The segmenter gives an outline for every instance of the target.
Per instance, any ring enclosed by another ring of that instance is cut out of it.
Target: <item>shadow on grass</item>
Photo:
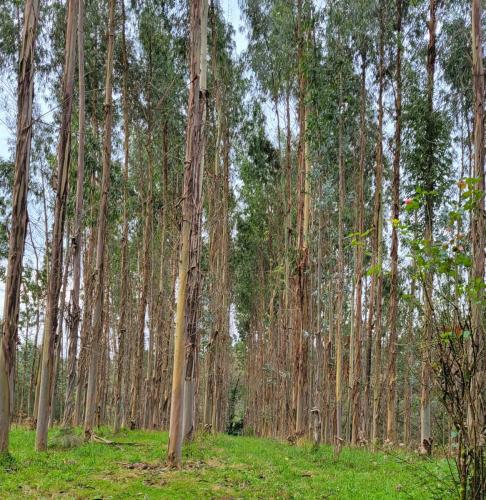
[[[16,460],[14,456],[13,456],[8,452],[4,452],[6,453],[0,453],[0,470],[8,473],[10,472],[14,472],[18,469],[18,465]]]

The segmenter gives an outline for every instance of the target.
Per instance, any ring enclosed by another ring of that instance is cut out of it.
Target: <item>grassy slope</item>
[[[402,455],[398,456],[369,452],[363,449],[344,449],[337,461],[332,456],[332,452],[327,446],[315,451],[306,445],[295,447],[269,440],[245,437],[215,436],[202,436],[184,450],[185,469],[181,471],[166,470],[163,462],[167,445],[167,433],[134,431],[122,433],[112,439],[119,443],[128,442],[133,444],[117,446],[97,443],[83,444],[66,450],[58,446],[63,440],[54,431],[49,452],[40,455],[34,452],[34,432],[14,428],[11,439],[11,448],[14,459],[11,467],[5,462],[0,465],[0,498],[150,498],[186,499],[195,498],[318,498],[343,499],[434,498],[432,492],[440,484],[437,475],[447,478],[447,466],[442,462],[427,462]],[[443,494],[435,492],[435,497],[446,498]]]

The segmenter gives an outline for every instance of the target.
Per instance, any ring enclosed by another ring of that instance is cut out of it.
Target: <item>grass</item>
[[[168,437],[166,432],[124,431],[113,437],[107,429],[99,433],[118,444],[83,443],[75,436],[68,436],[57,429],[51,432],[48,453],[34,452],[34,432],[16,428],[11,433],[11,456],[0,459],[0,498],[82,498],[97,499],[118,498],[175,499],[236,498],[283,499],[419,499],[452,498],[446,461],[427,461],[403,452],[390,454],[370,452],[364,449],[343,449],[338,459],[334,459],[330,448],[323,445],[318,451],[306,444],[295,446],[262,438],[199,435],[194,443],[184,447],[184,470],[168,470],[164,463]]]

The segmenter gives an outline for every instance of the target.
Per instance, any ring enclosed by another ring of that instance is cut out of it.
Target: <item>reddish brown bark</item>
[[[17,95],[17,126],[15,170],[12,205],[12,221],[10,233],[2,328],[2,335],[0,349],[0,453],[8,451],[10,420],[13,404],[13,375],[18,323],[21,275],[27,224],[27,199],[32,129],[32,108],[34,88],[34,64],[35,44],[39,13],[39,0],[26,0],[24,12],[24,24],[22,32],[22,44],[19,60],[19,71]]]

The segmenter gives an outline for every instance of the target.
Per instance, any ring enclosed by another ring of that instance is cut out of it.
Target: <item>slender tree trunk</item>
[[[54,345],[54,360],[51,366],[49,397],[51,403],[49,420],[51,428],[53,424],[55,416],[55,405],[57,380],[59,375],[58,368],[60,364],[63,339],[63,335],[64,317],[67,287],[70,259],[66,257],[65,262],[59,301],[58,322]],[[65,244],[66,252],[69,247],[69,231],[66,231],[66,240]]]
[[[215,400],[218,404],[213,406],[213,428],[218,432],[223,432],[227,426],[227,419],[229,388],[230,381],[229,364],[230,335],[229,330],[230,287],[229,276],[229,218],[228,211],[229,189],[229,156],[230,152],[229,137],[229,132],[226,121],[223,137],[223,158],[221,186],[222,209],[221,218],[222,227],[221,232],[219,274],[221,285],[221,305],[218,316],[219,328],[221,333],[218,344],[216,365],[218,369],[215,379]]]
[[[110,279],[109,281],[110,257],[109,252],[105,252],[104,259],[104,281],[103,286],[104,290],[103,297],[103,316],[102,333],[100,341],[98,345],[99,354],[98,359],[98,382],[96,386],[95,397],[96,402],[95,407],[95,414],[96,426],[99,427],[103,424],[106,407],[108,384],[109,343],[110,321]],[[88,375],[88,386],[89,384],[89,373]]]
[[[433,334],[432,311],[431,305],[433,288],[433,276],[431,271],[427,271],[424,284],[424,337],[422,345],[421,396],[420,408],[421,434],[420,446],[424,446],[424,441],[431,443],[432,434],[431,427],[430,389],[432,376],[430,354],[430,346]],[[428,24],[429,36],[427,56],[427,106],[429,115],[433,114],[433,101],[436,54],[436,35],[437,21],[436,16],[437,0],[429,0],[429,17]],[[432,244],[433,234],[433,204],[432,195],[428,194],[425,200],[425,206],[424,239]],[[432,172],[434,159],[434,145],[430,135],[434,133],[429,122],[427,133],[428,139],[427,166]],[[428,185],[427,192],[433,191],[434,185]]]
[[[94,253],[96,242],[96,235],[95,228],[91,227],[84,256],[83,272],[84,294],[83,315],[80,339],[80,347],[77,365],[76,395],[74,415],[74,426],[80,425],[83,419],[83,412],[88,364],[90,340],[89,338],[91,330],[92,322],[93,291],[94,287]],[[93,209],[90,214],[93,215]]]
[[[168,146],[168,127],[166,122],[163,128],[163,159],[161,176],[163,180],[163,195],[160,236],[160,255],[158,289],[155,307],[156,323],[155,321],[156,335],[155,372],[154,371],[153,390],[157,396],[153,402],[153,409],[152,424],[154,428],[160,428],[163,424],[163,417],[161,409],[165,398],[164,389],[167,379],[167,373],[164,373],[164,366],[166,369],[166,361],[168,357],[168,348],[167,341],[170,337],[170,330],[167,326],[167,318],[170,317],[165,306],[169,304],[166,283],[166,268],[170,268],[170,259],[166,258],[167,221],[168,205],[169,200],[168,191],[168,173],[169,167]]]
[[[26,0],[24,12],[24,24],[22,32],[22,44],[19,60],[19,71],[17,97],[17,127],[15,169],[12,205],[12,219],[9,240],[9,248],[4,300],[1,343],[0,348],[0,453],[8,452],[10,420],[13,406],[13,372],[15,364],[15,355],[17,335],[22,268],[27,222],[27,199],[32,129],[32,108],[34,88],[34,58],[36,34],[39,14],[39,0]]]
[[[153,200],[152,189],[153,167],[153,124],[152,91],[151,87],[152,77],[152,41],[150,37],[148,51],[148,62],[149,84],[147,90],[147,163],[148,167],[146,184],[144,184],[145,198],[145,218],[143,235],[142,286],[140,298],[138,323],[137,338],[136,366],[134,382],[132,389],[132,404],[131,413],[132,425],[137,428],[143,424],[147,428],[150,408],[151,390],[151,379],[153,368],[153,322],[149,327],[149,348],[147,354],[147,368],[143,394],[142,386],[145,344],[145,329],[147,308],[149,301],[149,288],[152,272],[151,246],[153,230]]]
[[[85,143],[85,96],[84,61],[84,0],[78,0],[79,4],[78,15],[78,29],[77,33],[78,49],[79,108],[79,133],[76,197],[74,237],[72,241],[73,263],[73,287],[71,293],[69,313],[69,339],[68,364],[68,374],[63,422],[63,426],[67,427],[73,424],[76,381],[76,362],[78,342],[78,336],[80,317],[80,309],[79,304],[81,273],[81,261],[83,218],[84,155]]]
[[[128,265],[128,191],[129,169],[129,147],[130,133],[129,118],[128,95],[128,63],[125,28],[126,22],[125,5],[125,1],[122,0],[121,4],[122,10],[122,61],[123,65],[122,92],[123,125],[124,139],[123,145],[124,151],[123,192],[123,225],[121,243],[121,283],[120,287],[121,293],[119,326],[117,366],[116,371],[115,406],[114,432],[118,432],[122,419],[122,415],[125,411],[125,402],[123,397],[124,391],[123,387],[127,380],[123,367],[125,360],[125,354],[127,343],[127,319],[129,274]]]
[[[356,252],[355,275],[355,280],[356,284],[355,288],[354,335],[354,358],[352,396],[352,415],[351,440],[352,444],[357,444],[363,429],[361,401],[361,386],[362,368],[361,364],[362,336],[362,293],[364,246],[363,238],[364,228],[364,174],[366,146],[365,140],[366,86],[366,71],[367,63],[365,54],[362,54],[361,77],[360,108],[360,137],[357,194],[357,224],[358,242]]]
[[[214,6],[214,2],[211,2],[211,33],[212,37],[211,62],[213,77],[214,96],[216,121],[216,140],[214,148],[214,165],[212,173],[213,179],[209,186],[208,214],[209,230],[210,234],[209,248],[210,302],[210,314],[213,319],[211,326],[209,342],[206,351],[206,358],[207,362],[204,409],[204,424],[206,428],[211,427],[213,432],[217,431],[212,425],[213,420],[212,416],[215,412],[216,400],[215,396],[216,390],[217,353],[219,337],[222,333],[219,318],[219,313],[221,297],[219,269],[219,243],[222,239],[220,221],[221,214],[220,171],[220,149],[222,136],[223,118],[221,83],[218,70],[217,49],[217,33]]]
[[[398,236],[398,226],[400,211],[400,165],[401,143],[401,101],[402,91],[401,68],[401,56],[402,50],[401,46],[402,18],[402,0],[396,0],[396,35],[397,39],[395,69],[396,87],[395,102],[395,132],[394,139],[395,147],[393,161],[392,196],[392,232],[391,255],[391,282],[389,316],[389,333],[387,379],[387,440],[391,442],[396,442],[396,401],[397,397],[396,384],[396,370],[398,334],[397,330],[398,308],[398,249],[399,245]]]
[[[98,346],[102,336],[103,324],[103,307],[104,283],[105,241],[107,236],[108,210],[108,200],[110,180],[112,124],[113,107],[112,102],[112,85],[114,37],[115,0],[109,0],[108,7],[108,36],[106,68],[104,114],[103,164],[101,186],[101,197],[98,218],[98,227],[96,257],[93,323],[89,360],[88,383],[86,399],[86,408],[84,424],[85,439],[90,439],[92,434],[95,421],[96,403],[96,386],[98,382],[98,361],[99,355]]]
[[[208,6],[207,0],[203,0],[201,7],[201,29],[200,33],[201,39],[200,47],[199,102],[200,127],[199,136],[199,150],[198,155],[200,164],[198,173],[194,177],[193,211],[189,253],[190,254],[185,322],[186,351],[185,360],[184,403],[183,416],[184,438],[188,440],[192,439],[195,428],[196,409],[195,402],[195,394],[197,382],[197,368],[199,340],[197,334],[197,326],[200,309],[200,293],[201,283],[200,262],[201,240],[202,206],[202,186],[204,167],[206,106],[207,96],[207,28]]]
[[[410,446],[412,435],[411,436],[412,422],[412,387],[411,374],[414,358],[414,322],[413,318],[414,314],[414,308],[410,307],[408,314],[407,325],[407,335],[406,339],[407,351],[406,366],[404,372],[404,413],[403,436],[403,441],[406,446]],[[411,296],[414,297],[416,292],[415,280],[412,279],[410,291]]]
[[[384,5],[380,1],[380,29],[378,77],[379,81],[378,100],[378,120],[376,154],[375,181],[371,264],[372,266],[367,333],[366,383],[365,392],[365,409],[367,413],[372,409],[371,426],[369,434],[372,443],[376,443],[379,405],[381,397],[381,350],[382,334],[381,330],[382,318],[382,235],[383,219],[383,203],[382,199],[383,183],[383,112],[384,72],[384,39],[385,35],[384,16]],[[372,348],[374,352],[373,381],[373,402],[371,398]],[[369,426],[369,418],[365,414],[365,423]],[[373,330],[375,340],[373,349]]]
[[[180,467],[182,458],[184,394],[185,322],[190,313],[187,309],[189,265],[191,261],[191,246],[193,222],[197,211],[197,195],[201,178],[202,129],[203,109],[206,89],[205,84],[202,80],[201,67],[201,45],[203,25],[203,13],[207,11],[207,0],[191,0],[190,5],[190,80],[186,142],[182,213],[182,225],[180,247],[178,289],[174,349],[174,355],[169,438],[168,461],[171,466]]]
[[[343,127],[342,104],[342,89],[340,89],[340,101],[338,139],[339,189],[338,224],[338,282],[336,314],[337,319],[336,326],[335,350],[336,366],[335,383],[336,424],[335,446],[338,451],[342,441],[342,395],[343,365],[343,345],[342,341],[344,282],[344,220],[345,198],[345,169],[343,151]],[[342,83],[341,74],[339,77],[340,86]]]
[[[29,417],[33,416],[32,406],[34,402],[35,396],[37,364],[37,351],[38,337],[40,329],[40,315],[41,299],[40,294],[37,294],[36,299],[36,312],[35,333],[33,345],[30,378],[30,382],[28,400],[28,407],[27,412]],[[39,280],[39,259],[35,243],[32,234],[32,229],[29,225],[29,231],[30,241],[34,252],[36,265],[35,266],[36,280]]]
[[[26,327],[24,345],[24,349],[22,363],[22,371],[17,374],[17,379],[21,376],[19,401],[18,410],[18,420],[21,424],[25,417],[24,406],[25,397],[26,381],[26,376],[28,356],[29,344],[30,339],[29,338],[30,317],[30,313],[28,309],[26,311]]]
[[[321,423],[320,429],[322,433],[322,421],[324,421],[324,428],[326,427],[327,407],[323,407],[322,402],[326,397],[329,388],[323,385],[323,380],[327,380],[327,367],[328,367],[323,340],[321,315],[322,317],[322,301],[321,290],[322,262],[323,258],[322,251],[322,211],[315,210],[318,219],[317,238],[317,257],[315,277],[316,297],[315,341],[316,345],[315,375],[314,390],[313,399],[314,397],[314,409],[318,410]],[[322,198],[322,188],[319,186],[318,200]],[[329,328],[329,335],[332,329]]]
[[[172,333],[172,318],[174,317],[176,310],[175,298],[176,284],[178,277],[178,269],[179,261],[178,257],[179,251],[179,245],[174,244],[172,250],[172,254],[170,259],[172,270],[169,307],[170,309],[168,316],[169,320],[167,322],[163,345],[162,362],[162,397],[160,401],[159,408],[163,427],[166,428],[170,425],[170,419],[172,388],[170,375],[171,369],[170,359],[172,358],[175,351],[175,339]]]
[[[296,397],[295,401],[296,415],[295,431],[298,436],[305,431],[305,404],[307,377],[306,353],[307,341],[306,335],[309,330],[309,317],[308,276],[309,254],[308,241],[310,213],[310,184],[309,175],[310,165],[308,157],[306,133],[307,133],[307,111],[305,103],[306,93],[306,83],[304,69],[305,33],[303,29],[303,23],[302,0],[298,0],[297,28],[298,34],[299,90],[298,112],[299,118],[299,169],[298,192],[297,230],[298,262],[295,279],[296,287],[296,296],[298,307],[296,311],[296,332],[297,337],[296,362]]]
[[[467,411],[467,425],[470,445],[473,449],[472,465],[471,498],[483,498],[486,494],[486,472],[484,468],[484,432],[486,401],[485,391],[486,385],[486,352],[484,302],[485,293],[483,288],[485,275],[485,247],[486,243],[485,226],[485,137],[484,125],[485,115],[485,78],[483,66],[482,28],[481,19],[482,10],[480,0],[472,0],[471,16],[472,20],[472,51],[474,106],[474,152],[473,177],[478,179],[475,188],[479,193],[478,199],[472,211],[471,224],[471,235],[473,260],[471,278],[473,286],[477,291],[478,296],[471,300],[471,318],[472,334],[469,357],[471,364],[476,363],[475,370],[471,384],[471,398]]]
[[[213,181],[209,185],[208,218],[210,236],[209,249],[210,314],[213,319],[210,334],[210,339],[206,353],[207,362],[204,409],[204,424],[211,428],[213,432],[219,432],[224,430],[226,419],[227,397],[227,385],[228,379],[226,371],[227,366],[228,318],[229,310],[228,271],[227,266],[229,245],[228,244],[228,175],[229,135],[224,106],[224,83],[220,75],[216,19],[213,1],[211,11],[211,20],[212,46],[211,61],[214,85],[216,125],[216,142],[214,148],[214,158],[212,174]]]
[[[140,427],[142,414],[142,392],[143,370],[143,363],[145,347],[145,332],[146,316],[151,270],[151,260],[150,247],[152,236],[152,226],[153,212],[152,189],[153,166],[152,153],[152,129],[151,118],[149,118],[148,131],[148,147],[147,145],[148,166],[146,183],[145,218],[143,236],[142,261],[142,283],[139,301],[139,307],[135,343],[136,347],[135,360],[135,371],[131,391],[131,425],[136,428]],[[148,392],[148,384],[145,384],[145,388]],[[151,114],[150,108],[147,113]],[[149,97],[149,108],[151,107]]]
[[[65,63],[64,70],[61,125],[58,150],[57,180],[53,230],[52,234],[52,248],[48,286],[47,302],[43,344],[36,438],[36,450],[41,451],[47,450],[47,440],[50,406],[52,402],[50,398],[51,377],[54,358],[55,337],[58,320],[58,306],[61,283],[63,252],[63,238],[69,175],[71,139],[71,122],[76,53],[76,31],[78,8],[77,0],[69,0],[68,5],[66,32]]]
[[[295,335],[293,328],[291,309],[291,265],[290,261],[291,257],[292,239],[292,152],[291,147],[292,139],[290,109],[290,88],[287,88],[286,97],[286,160],[285,164],[286,170],[286,217],[284,229],[285,233],[285,266],[284,289],[284,340],[283,344],[286,348],[286,353],[290,352],[290,339],[293,339]],[[286,427],[285,432],[287,435],[294,422],[289,422],[288,413],[288,400],[286,400],[285,417]],[[284,361],[290,361],[286,355]],[[288,380],[284,381],[288,384]],[[284,385],[284,392],[286,390]]]

